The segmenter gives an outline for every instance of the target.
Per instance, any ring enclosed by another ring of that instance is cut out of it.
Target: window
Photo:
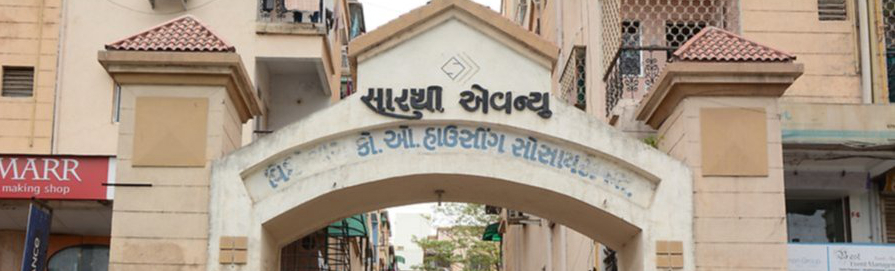
[[[707,26],[706,22],[699,21],[695,22],[666,22],[665,35],[666,46],[673,49],[677,49],[692,37],[698,33]],[[666,57],[670,60],[673,50],[669,50]]]
[[[824,243],[836,243],[849,242],[850,238],[850,234],[848,216],[848,197],[834,199],[786,200],[787,224],[788,241],[795,243],[803,242]]]
[[[34,79],[34,67],[16,67],[4,66],[2,69],[2,97],[33,97]]]
[[[48,262],[48,271],[107,271],[109,263],[109,247],[100,245],[82,245],[73,247],[66,248],[52,255]]]
[[[560,95],[564,101],[573,102],[575,106],[582,110],[586,110],[586,47],[576,46],[571,50],[570,55],[562,74],[560,78]]]
[[[523,0],[518,3],[517,8],[517,16],[516,20],[518,24],[524,25],[525,23],[526,15],[528,7],[528,3],[527,5],[528,0]]]
[[[622,24],[622,46],[619,58],[619,67],[621,75],[633,75],[638,76],[642,74],[641,65],[641,53],[639,48],[641,44],[640,27],[640,21],[624,21]]]
[[[895,195],[885,195],[887,196],[882,196],[881,200],[883,212],[884,226],[885,224],[884,233],[886,242],[891,244],[895,244]]]
[[[895,0],[883,0],[882,3],[883,22],[885,26],[883,29],[885,37],[887,71],[888,87],[888,99],[890,103],[895,103]]]
[[[818,17],[820,21],[842,21],[847,20],[847,11],[846,0],[818,0]]]
[[[113,123],[117,123],[120,121],[120,117],[121,95],[121,88],[120,84],[115,83],[117,84],[114,84],[113,97],[113,104],[112,119]]]

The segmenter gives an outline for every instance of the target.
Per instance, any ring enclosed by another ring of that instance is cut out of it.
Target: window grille
[[[667,47],[672,48],[678,48],[681,46],[692,37],[698,33],[707,26],[707,23],[702,21],[695,22],[670,22],[666,23],[665,32],[665,42]],[[667,58],[671,58],[672,51],[669,50]]]
[[[603,27],[604,52],[603,59],[604,67],[609,67],[611,62],[615,60],[618,49],[623,43],[623,33],[627,30],[626,23],[638,22],[637,30],[643,47],[659,47],[668,46],[666,40],[674,40],[676,44],[682,44],[690,37],[706,26],[714,26],[734,32],[739,32],[739,11],[738,6],[739,0],[606,0],[601,2],[602,22],[604,26],[616,25],[617,27]]]
[[[620,53],[620,71],[622,75],[641,75],[641,52],[638,50],[622,50]],[[622,23],[622,46],[625,48],[636,48],[640,47],[640,21],[626,21]]]
[[[572,102],[577,107],[583,110],[586,109],[586,47],[574,47],[567,62],[560,79],[560,89],[561,87],[560,97],[565,101]]]
[[[895,196],[889,195],[891,196],[883,196],[881,202],[883,206],[883,217],[885,221],[884,223],[885,229],[886,242],[891,244],[895,244]]]
[[[847,11],[846,0],[818,0],[818,16],[819,20],[824,21],[842,21],[847,20]]]
[[[644,96],[660,74],[663,67],[668,63],[673,52],[700,31],[710,25],[736,33],[739,32],[739,0],[601,0],[603,49],[602,62],[602,78],[606,87],[606,113],[609,117],[617,103],[622,99],[639,99]]]
[[[14,67],[4,66],[2,70],[2,97],[33,97],[34,81],[34,67]]]
[[[895,103],[895,0],[882,0],[882,7],[884,30],[886,53],[887,72],[888,84],[889,102]]]

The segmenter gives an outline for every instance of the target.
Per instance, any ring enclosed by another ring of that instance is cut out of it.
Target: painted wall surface
[[[62,14],[64,27],[61,37],[59,68],[62,72],[59,77],[59,94],[56,101],[58,109],[55,130],[55,153],[70,154],[112,155],[116,154],[118,124],[111,119],[114,111],[114,86],[111,78],[97,61],[97,51],[104,50],[104,45],[121,39],[185,14],[192,14],[227,42],[236,47],[249,74],[263,92],[271,91],[266,82],[259,82],[261,72],[256,72],[256,58],[288,58],[314,62],[323,67],[328,67],[326,61],[337,63],[336,59],[328,57],[329,51],[338,54],[338,50],[326,50],[325,36],[311,35],[277,35],[257,34],[259,1],[223,0],[186,1],[186,10],[176,9],[177,4],[154,10],[150,6],[150,1],[129,1],[115,0],[97,2],[89,1],[65,1],[59,10]],[[239,146],[247,144],[251,137],[251,124],[241,128],[245,137],[239,140]],[[339,64],[326,71],[333,76],[341,73]],[[268,93],[263,93],[261,97],[269,97]]]
[[[532,217],[532,223],[514,224],[507,226],[503,241],[503,255],[505,270],[590,270],[595,267],[596,248],[594,241],[590,238],[569,228],[542,218]]]
[[[453,103],[458,100],[460,91],[467,90],[474,84],[479,84],[491,91],[512,91],[517,93],[538,92],[549,92],[551,88],[550,72],[536,62],[525,57],[482,32],[472,29],[459,20],[450,20],[428,30],[388,51],[383,52],[364,62],[358,63],[358,94],[364,95],[368,88],[423,88],[433,85],[443,86],[444,90],[444,104]],[[455,72],[452,59],[466,57],[479,68],[461,71],[456,79],[451,78],[450,72]],[[449,43],[444,42],[445,38],[453,40]],[[408,61],[412,61],[413,65],[408,65]]]
[[[859,104],[818,104],[782,102],[780,106],[781,112],[782,137],[784,143],[817,143],[836,144],[850,142],[859,142],[867,144],[892,144],[895,140],[895,106],[876,104],[871,105]]]
[[[414,238],[419,239],[424,239],[433,234],[433,229],[430,221],[421,214],[415,213],[400,213],[391,215],[395,218],[392,222],[394,235],[392,237],[391,241],[395,248],[395,255],[404,257],[405,263],[398,263],[399,270],[414,270],[410,267],[423,264],[424,251],[417,245],[413,241]]]
[[[54,119],[53,115],[57,70],[57,47],[59,42],[60,17],[62,0],[8,0],[0,2],[0,62],[0,66],[23,67],[34,67],[33,97],[0,97],[0,136],[0,153],[37,154],[50,154],[51,140]]]
[[[861,99],[859,66],[858,37],[856,30],[856,5],[851,1],[847,1],[848,19],[843,21],[819,21],[818,16],[818,1],[812,0],[768,1],[752,0],[740,1],[742,35],[757,42],[791,53],[797,57],[796,62],[804,64],[805,71],[787,91],[781,100],[789,102],[828,103],[859,103]]]
[[[236,111],[223,86],[187,86],[131,85],[122,85],[122,103],[121,128],[119,133],[117,160],[117,182],[151,184],[151,187],[129,186],[115,189],[116,199],[113,208],[109,263],[109,270],[133,270],[140,267],[155,270],[159,268],[176,268],[186,270],[205,270],[208,247],[209,180],[211,161],[236,148],[241,137]],[[176,165],[143,167],[133,165],[133,150],[136,143],[134,131],[139,97],[167,97],[208,99],[206,136],[199,142],[191,142],[187,144],[206,144],[202,165],[197,167],[185,167]]]
[[[329,106],[330,102],[330,97],[321,91],[322,86],[316,73],[303,73],[298,75],[276,74],[271,76],[271,86],[268,99],[267,130],[276,130]]]

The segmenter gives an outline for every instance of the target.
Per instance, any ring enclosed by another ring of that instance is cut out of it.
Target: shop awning
[[[399,263],[405,263],[405,261],[404,257],[397,255],[395,255],[395,261]]]
[[[352,216],[340,221],[335,222],[331,224],[327,227],[327,231],[328,235],[333,236],[341,236],[346,235],[349,237],[360,237],[367,236],[366,219],[365,214],[360,214]]]
[[[502,239],[501,234],[500,236],[499,228],[500,224],[498,223],[493,223],[491,224],[490,224],[486,227],[482,237],[482,240],[487,241],[501,241]]]

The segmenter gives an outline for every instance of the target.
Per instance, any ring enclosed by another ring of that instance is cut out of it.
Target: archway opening
[[[642,249],[640,237],[642,229],[591,204],[578,200],[572,196],[513,181],[491,177],[457,174],[417,174],[386,179],[334,190],[319,196],[293,208],[263,223],[267,250],[275,253],[265,256],[266,260],[281,267],[290,261],[288,253],[297,251],[296,243],[304,243],[308,236],[320,235],[322,229],[353,215],[386,208],[410,204],[441,201],[448,202],[465,202],[497,206],[530,214],[565,226],[593,240],[619,251],[620,264],[630,270],[637,269],[641,263],[635,259]],[[327,245],[331,244],[321,235],[312,239]],[[565,180],[553,180],[560,183]]]

